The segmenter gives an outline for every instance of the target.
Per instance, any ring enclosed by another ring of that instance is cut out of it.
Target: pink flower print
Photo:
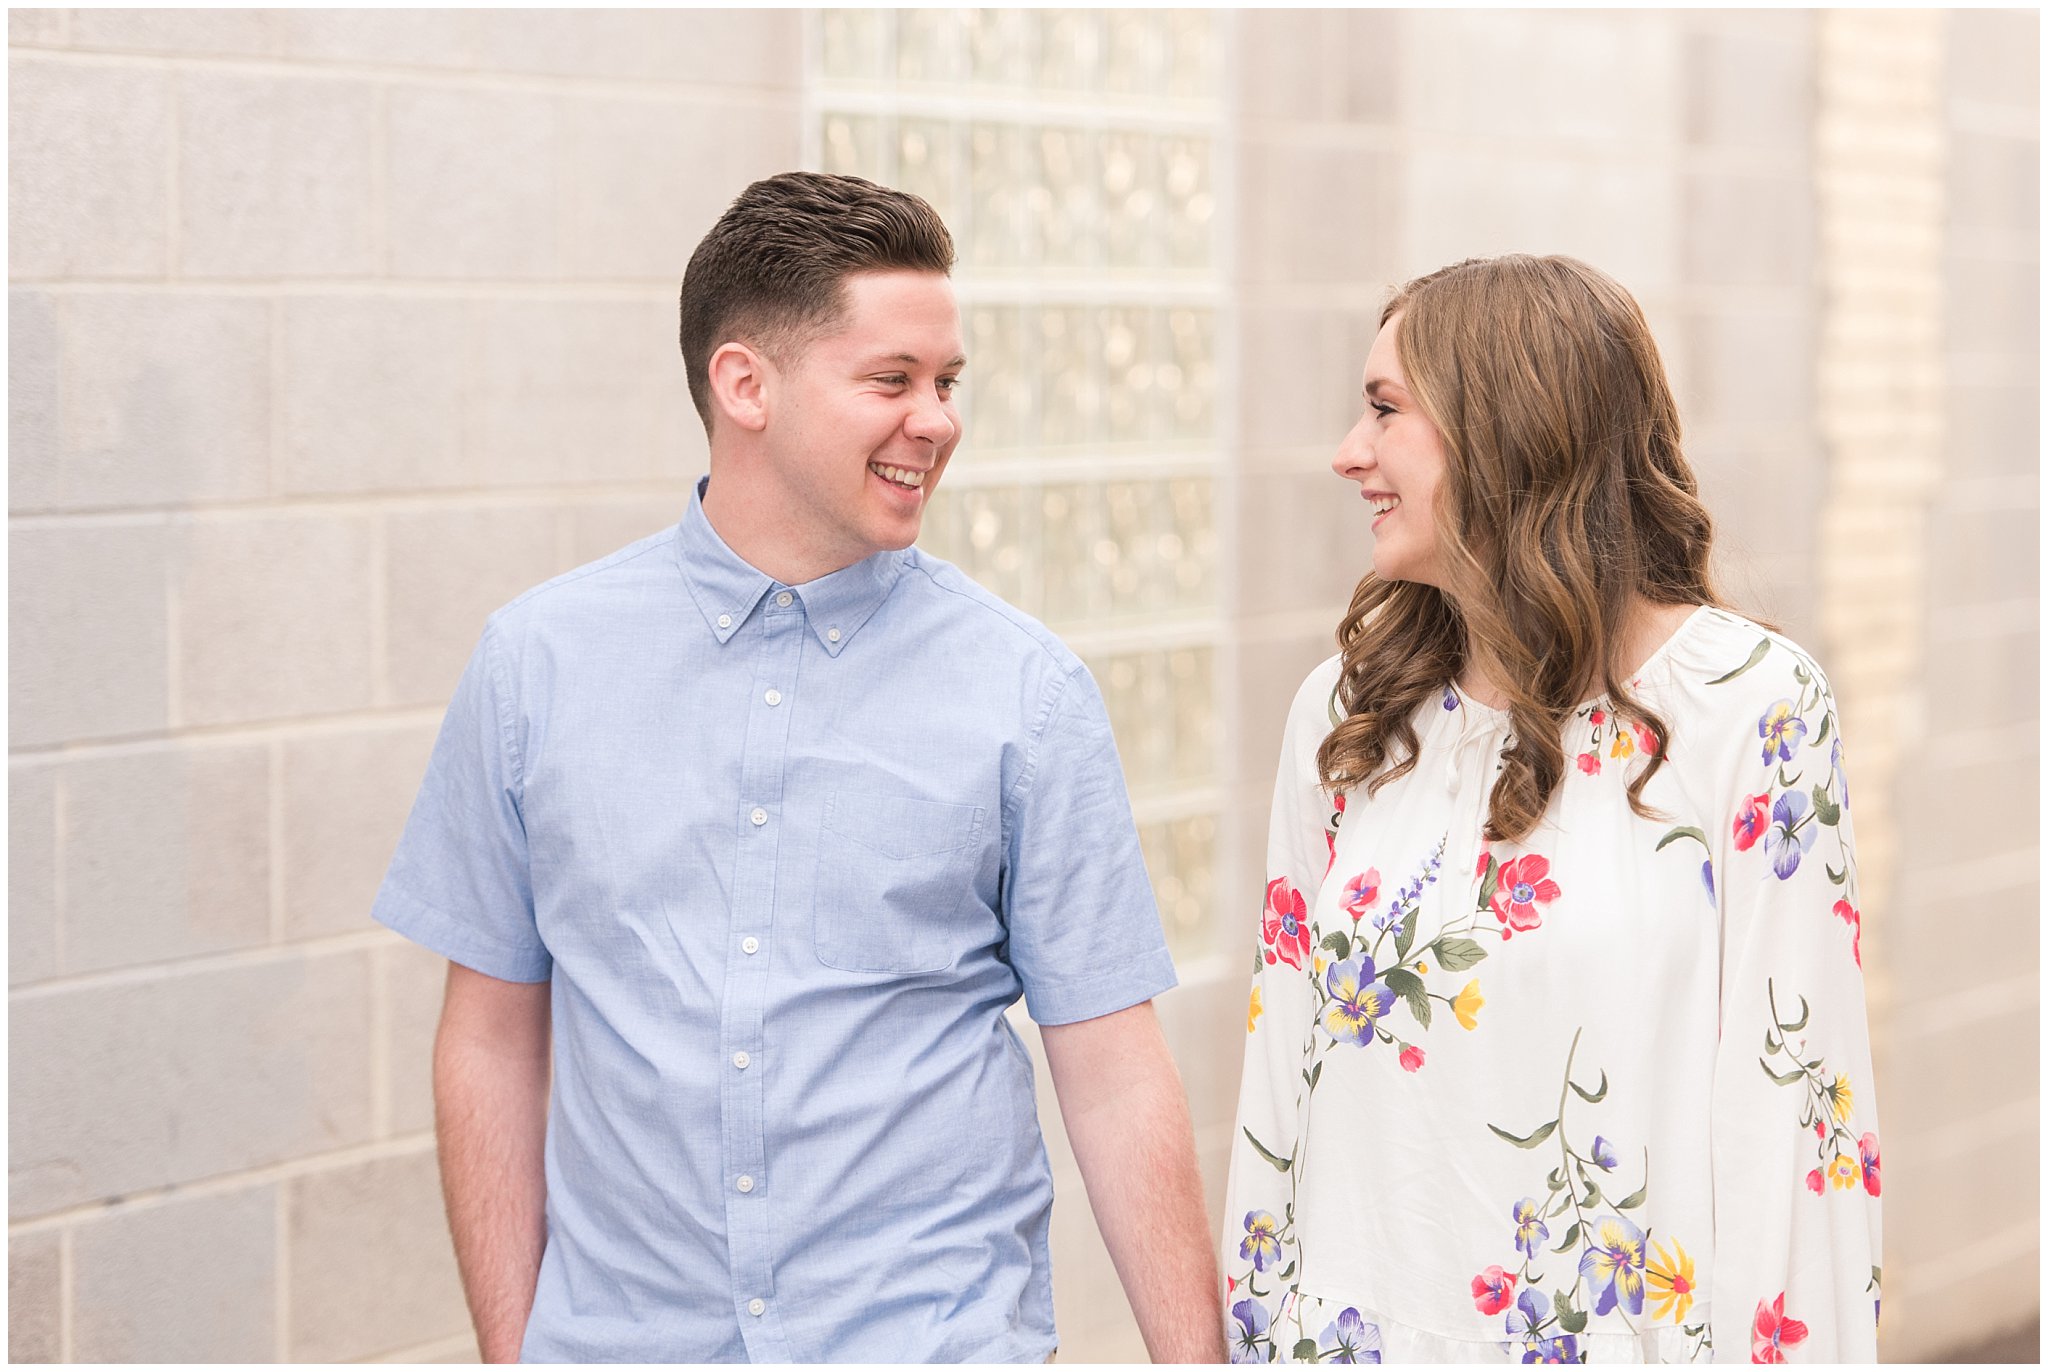
[[[1494,1315],[1505,1309],[1513,1300],[1513,1292],[1517,1277],[1504,1271],[1502,1267],[1496,1265],[1488,1267],[1472,1279],[1471,1290],[1476,1308],[1483,1314]]]
[[[1658,751],[1659,741],[1654,731],[1640,722],[1634,722],[1630,727],[1634,735],[1639,750],[1647,756],[1654,757]]]
[[[1526,854],[1501,864],[1491,907],[1497,919],[1507,927],[1506,938],[1514,932],[1533,930],[1541,925],[1541,914],[1536,906],[1554,901],[1561,893],[1559,885],[1548,877],[1550,866],[1546,858],[1536,854]]]
[[[1590,775],[1599,775],[1603,763],[1597,753],[1589,751],[1577,755],[1576,762],[1579,769],[1584,773]]]
[[[1750,849],[1763,834],[1768,826],[1770,811],[1770,795],[1766,793],[1745,797],[1741,802],[1733,824],[1733,833],[1736,849],[1741,852]]]
[[[1304,897],[1283,878],[1275,878],[1268,886],[1262,930],[1263,939],[1268,946],[1266,961],[1271,966],[1278,959],[1299,970],[1310,951],[1310,936]]]
[[[1823,1173],[1818,1167],[1808,1173],[1805,1179],[1805,1184],[1809,1190],[1818,1195],[1824,1193],[1826,1184]]]
[[[1838,899],[1833,905],[1833,913],[1851,926],[1854,932],[1852,947],[1856,964],[1860,969],[1860,913],[1847,899]]]
[[[1420,1048],[1412,1045],[1406,1045],[1399,1054],[1399,1063],[1404,1070],[1411,1073],[1419,1072],[1425,1061],[1425,1054]]]
[[[1326,866],[1325,879],[1334,868],[1335,856],[1335,841],[1345,808],[1345,795],[1340,792],[1333,798],[1333,811],[1325,831],[1328,859]]]
[[[1355,876],[1346,883],[1343,892],[1342,908],[1353,922],[1360,921],[1378,900],[1380,889],[1380,875],[1375,867]]]
[[[1859,1141],[1859,1148],[1863,1185],[1868,1194],[1875,1196],[1881,1195],[1881,1162],[1878,1140],[1874,1133],[1865,1133]]]
[[[1474,880],[1483,880],[1492,860],[1489,846],[1482,842],[1475,867]]]
[[[1595,727],[1604,724],[1606,720],[1606,714],[1604,710],[1596,707],[1591,712],[1590,717],[1590,721]]]
[[[1802,1343],[1809,1335],[1808,1327],[1801,1321],[1784,1317],[1784,1293],[1780,1292],[1774,1302],[1759,1301],[1752,1328],[1752,1363],[1781,1364],[1785,1362],[1782,1349]]]

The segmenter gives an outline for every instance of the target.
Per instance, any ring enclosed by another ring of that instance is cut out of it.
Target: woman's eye
[[[950,394],[962,385],[962,378],[956,377],[940,377],[937,383],[938,388],[942,394]]]
[[[1392,406],[1383,402],[1369,402],[1369,408],[1382,417],[1390,416],[1396,412]]]

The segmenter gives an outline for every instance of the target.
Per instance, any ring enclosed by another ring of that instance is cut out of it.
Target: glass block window
[[[961,401],[968,429],[929,511],[920,544],[1058,631],[1090,667],[1105,694],[1169,939],[1183,960],[1212,952],[1220,760],[1217,698],[1222,650],[1216,507],[1222,465],[1218,349],[1226,295],[1217,204],[1223,126],[1218,15],[1200,11],[834,9],[809,14],[805,152],[811,167],[863,176],[922,195],[945,217],[960,251],[956,279],[970,359]]]

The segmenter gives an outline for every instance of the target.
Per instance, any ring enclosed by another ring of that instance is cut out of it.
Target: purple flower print
[[[1392,1009],[1396,996],[1384,982],[1375,980],[1376,966],[1369,956],[1362,955],[1330,966],[1325,979],[1331,1001],[1324,1013],[1323,1025],[1337,1041],[1366,1046],[1373,1042],[1375,1023]]]
[[[1267,1361],[1265,1350],[1270,1341],[1267,1334],[1270,1324],[1270,1316],[1256,1300],[1247,1299],[1233,1305],[1231,1313],[1236,1326],[1233,1332],[1231,1359],[1233,1363],[1263,1363]]]
[[[1786,699],[1774,703],[1759,719],[1758,732],[1763,741],[1762,760],[1767,765],[1775,760],[1790,761],[1807,733],[1807,725],[1796,713],[1792,700]]]
[[[1619,1304],[1629,1315],[1641,1315],[1644,1297],[1645,1235],[1624,1217],[1603,1217],[1592,1224],[1588,1248],[1581,1256],[1579,1271],[1595,1298],[1594,1313],[1608,1315]]]
[[[1279,1244],[1277,1236],[1277,1223],[1272,1213],[1262,1210],[1248,1212],[1244,1221],[1246,1236],[1240,1245],[1240,1257],[1252,1261],[1255,1271],[1263,1272],[1279,1260]]]
[[[1802,856],[1813,844],[1817,831],[1813,825],[1805,822],[1811,804],[1803,792],[1787,791],[1780,795],[1772,811],[1772,825],[1765,837],[1765,849],[1777,877],[1782,880],[1790,878],[1798,869]]]
[[[1336,1320],[1325,1328],[1319,1340],[1318,1361],[1355,1364],[1381,1363],[1381,1337],[1377,1325],[1365,1321],[1355,1308],[1346,1307]]]
[[[1537,1255],[1538,1248],[1549,1236],[1550,1232],[1541,1217],[1540,1205],[1532,1198],[1526,1197],[1514,1204],[1512,1213],[1517,1225],[1515,1245],[1526,1257],[1533,1260]]]

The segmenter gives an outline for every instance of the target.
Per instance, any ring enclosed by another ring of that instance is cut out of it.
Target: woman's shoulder
[[[1699,608],[1673,638],[1665,655],[1668,680],[1683,697],[1705,704],[1724,702],[1732,709],[1745,709],[1760,699],[1831,693],[1826,675],[1812,654],[1792,639],[1731,610],[1711,606]]]

